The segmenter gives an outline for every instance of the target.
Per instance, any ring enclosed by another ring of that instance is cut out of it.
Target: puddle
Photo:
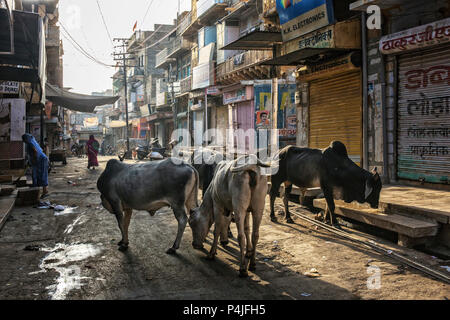
[[[81,268],[76,263],[95,256],[102,252],[101,246],[90,244],[75,243],[71,245],[59,243],[53,248],[46,248],[40,250],[50,252],[42,260],[39,267],[42,270],[30,273],[31,274],[44,273],[52,269],[58,272],[59,274],[55,284],[46,287],[52,300],[63,300],[71,290],[80,289],[83,284],[81,280],[92,279],[89,277],[81,277]]]
[[[85,222],[86,222],[87,219],[84,214],[80,214],[76,219],[74,219],[72,223],[68,225],[64,231],[64,234],[70,234],[73,230],[73,228],[77,225],[79,225]]]
[[[79,211],[82,210],[78,207],[67,207],[62,210],[59,210],[59,211],[55,209],[54,215],[57,216],[58,216],[75,213],[80,214],[86,213],[84,212]]]

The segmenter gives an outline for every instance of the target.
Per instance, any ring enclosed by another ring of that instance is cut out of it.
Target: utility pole
[[[128,39],[124,38],[114,38],[114,41],[120,42],[122,44],[114,48],[119,48],[119,52],[113,53],[115,61],[118,61],[119,67],[123,67],[124,73],[124,79],[125,101],[126,123],[126,146],[127,150],[125,156],[127,158],[131,156],[129,145],[129,130],[128,107],[128,98],[127,67],[136,67],[133,65],[127,65],[127,61],[136,59],[129,57],[130,53],[127,52]]]

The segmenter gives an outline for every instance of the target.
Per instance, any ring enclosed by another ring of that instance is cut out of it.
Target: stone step
[[[0,197],[0,230],[2,229],[8,218],[14,207],[15,202],[17,195],[17,190],[15,190],[12,194],[8,196]]]
[[[413,204],[409,205],[387,202],[380,201],[380,206],[386,214],[398,214],[410,217],[420,217],[428,219],[431,219],[444,224],[450,224],[450,212],[446,211],[428,208],[422,207],[417,206]]]
[[[420,238],[434,236],[437,234],[439,226],[437,222],[421,220],[398,214],[387,214],[383,212],[383,209],[374,209],[356,205],[355,203],[348,204],[340,200],[335,200],[336,209],[334,213],[348,218],[394,232],[412,238]],[[326,199],[314,199],[314,206],[316,207],[325,210],[326,206]]]
[[[31,206],[36,204],[39,203],[40,189],[39,187],[35,187],[29,188],[30,187],[25,187],[23,188],[17,188],[18,192],[16,204],[18,206]]]

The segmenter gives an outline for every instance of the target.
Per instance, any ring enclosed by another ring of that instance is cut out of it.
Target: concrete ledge
[[[17,190],[12,193],[12,194],[8,196],[0,197],[0,231],[1,231],[8,218],[14,207],[17,195]]]
[[[336,214],[353,219],[357,221],[395,232],[402,235],[413,238],[419,238],[433,236],[437,235],[439,226],[437,222],[430,222],[412,218],[396,214],[386,214],[376,209],[368,209],[357,207],[352,204],[347,204],[341,201],[335,201],[336,207],[335,212]],[[314,199],[314,206],[325,210],[326,206],[326,202],[325,199]]]

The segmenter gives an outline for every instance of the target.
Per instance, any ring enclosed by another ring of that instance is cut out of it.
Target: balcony
[[[132,69],[131,67],[129,74],[129,78],[130,82],[144,81],[144,71],[142,68],[138,67],[133,67]]]
[[[52,25],[49,25],[47,31],[45,43],[46,47],[59,47],[60,45],[60,27]]]
[[[270,78],[269,73],[269,67],[259,65],[263,62],[272,59],[272,51],[260,50],[262,51],[246,51],[228,59],[217,67],[217,83],[230,84],[243,80],[264,79]]]
[[[128,41],[128,50],[129,50],[133,48],[145,39],[145,32],[143,31],[135,31]]]
[[[155,65],[156,68],[163,68],[167,66],[170,63],[175,61],[176,60],[172,58],[168,58],[168,48],[165,48],[156,54]]]
[[[192,13],[190,12],[184,16],[181,20],[178,27],[177,32],[177,36],[181,36],[184,32],[190,25],[192,21]]]
[[[206,23],[216,21],[221,18],[227,14],[225,8],[229,7],[230,0],[197,0],[197,16],[201,23]]]
[[[190,42],[187,40],[179,36],[177,36],[177,37],[171,40],[168,45],[167,50],[167,58],[175,58],[180,54],[184,52],[186,52],[190,50]]]
[[[182,95],[191,91],[192,87],[192,76],[190,76],[186,78],[181,80],[180,83],[180,91],[179,95]]]

